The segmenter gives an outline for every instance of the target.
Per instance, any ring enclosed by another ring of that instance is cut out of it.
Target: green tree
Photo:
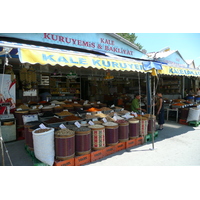
[[[137,43],[135,42],[137,38],[138,37],[134,34],[136,33],[117,33],[118,35],[129,41],[134,44],[135,44],[141,51],[143,47],[140,43]]]

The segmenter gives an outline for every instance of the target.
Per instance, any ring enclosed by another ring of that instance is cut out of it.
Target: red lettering
[[[58,35],[53,35],[52,33],[51,37],[52,35],[52,40],[57,41],[58,37]],[[56,38],[53,37],[56,36]]]
[[[64,37],[63,36],[59,36],[59,40],[60,42],[64,42]]]
[[[66,43],[71,43],[71,38],[67,38],[67,36],[65,39]]]
[[[78,45],[82,45],[82,41],[80,40],[78,40]]]
[[[95,48],[95,43],[93,41],[91,44],[92,49],[93,48]]]
[[[76,39],[72,39],[73,44],[76,44],[77,39],[76,41]]]
[[[44,33],[44,38],[50,39],[49,35],[52,35],[48,33]]]
[[[102,44],[103,42],[104,44],[104,39],[103,38],[100,39]]]
[[[88,42],[83,41],[83,46],[88,46]]]

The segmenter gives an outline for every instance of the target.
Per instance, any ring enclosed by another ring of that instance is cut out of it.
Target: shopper
[[[157,109],[156,114],[158,118],[158,123],[159,127],[158,130],[163,130],[164,118],[164,102],[162,97],[162,93],[158,92],[157,91],[157,96],[156,109],[156,111]]]
[[[134,99],[133,100],[131,104],[131,109],[133,112],[140,113],[143,111],[144,112],[146,112],[146,110],[141,108],[140,103],[141,95],[137,94],[136,94]]]
[[[200,88],[197,88],[197,96],[200,96]]]

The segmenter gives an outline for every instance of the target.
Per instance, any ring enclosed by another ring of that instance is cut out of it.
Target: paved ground
[[[163,130],[159,132],[159,137],[155,140],[154,149],[152,149],[152,143],[148,142],[147,144],[135,147],[130,148],[116,153],[95,162],[85,165],[86,166],[200,166],[200,127],[195,127],[178,124],[173,121],[168,121],[165,125]],[[19,140],[21,141],[17,141],[6,143],[5,144],[12,162],[13,166],[33,166],[33,161],[24,148],[24,140]],[[5,166],[11,166],[7,154],[5,154]],[[2,166],[2,157],[0,154],[0,166]]]

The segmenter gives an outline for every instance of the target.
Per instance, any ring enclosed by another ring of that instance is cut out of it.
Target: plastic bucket
[[[88,127],[91,128],[92,138],[92,149],[95,150],[99,150],[105,148],[106,145],[105,140],[105,127],[101,125],[93,125]]]

